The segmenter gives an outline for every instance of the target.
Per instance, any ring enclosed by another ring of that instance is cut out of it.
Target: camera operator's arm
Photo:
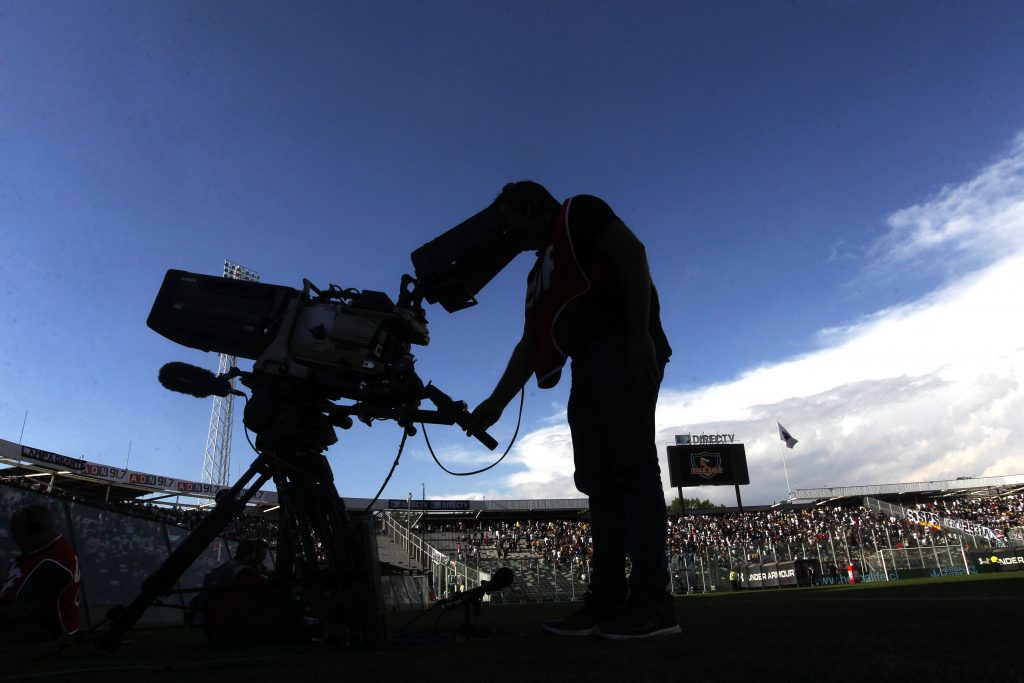
[[[530,361],[530,354],[533,343],[531,327],[526,323],[522,337],[512,353],[504,373],[490,396],[479,404],[471,415],[473,429],[484,431],[499,420],[504,409],[512,399],[525,385],[533,371]]]
[[[658,363],[654,342],[650,333],[651,278],[647,261],[645,247],[629,228],[620,221],[614,221],[594,241],[594,248],[609,260],[618,283],[622,290],[626,324],[628,369],[632,378],[647,388],[655,388],[660,381],[661,369]]]

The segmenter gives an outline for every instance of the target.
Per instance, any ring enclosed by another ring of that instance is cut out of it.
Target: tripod
[[[333,427],[350,428],[352,414],[367,422],[374,418],[394,419],[411,434],[413,421],[447,424],[464,423],[468,417],[464,404],[456,402],[432,385],[425,386],[421,393],[438,407],[437,411],[418,410],[419,400],[398,405],[358,403],[347,407],[332,403],[338,396],[303,383],[234,370],[234,375],[253,391],[244,413],[245,426],[257,433],[256,446],[259,456],[231,488],[219,495],[212,511],[143,583],[137,597],[128,605],[111,609],[111,626],[99,645],[105,649],[119,649],[122,635],[131,628],[158,597],[173,592],[175,583],[234,518],[242,513],[248,501],[270,480],[277,486],[280,514],[277,547],[277,579],[286,586],[301,587],[307,604],[316,611],[320,640],[381,646],[387,639],[375,536],[371,518],[351,518],[335,486],[330,466],[323,452],[337,440]],[[475,434],[482,442],[495,443],[488,434]]]

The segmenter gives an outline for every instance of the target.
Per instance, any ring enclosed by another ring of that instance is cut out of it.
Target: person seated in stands
[[[193,612],[201,615],[206,609],[211,596],[220,588],[230,585],[237,579],[247,577],[262,577],[264,573],[264,560],[267,554],[267,544],[261,541],[242,540],[238,544],[235,554],[231,559],[216,567],[205,575],[203,581],[203,588],[192,601],[190,605]],[[192,622],[198,623],[199,619]]]
[[[79,627],[80,574],[77,556],[71,545],[55,528],[54,517],[44,505],[29,505],[12,514],[9,524],[11,535],[21,553],[10,565],[0,590],[0,642],[5,643],[49,640],[76,633]]]
[[[304,605],[289,599],[283,590],[264,576],[264,560],[268,551],[266,542],[245,540],[239,543],[233,558],[208,573],[204,579],[204,588],[193,602],[193,608],[202,615],[204,635],[212,642],[218,644],[259,644],[309,639],[317,634],[303,621]]]
[[[238,545],[234,557],[207,574],[204,579],[204,586],[216,586],[224,584],[240,576],[261,576],[265,573],[264,561],[267,555],[268,547],[264,541],[241,540]]]

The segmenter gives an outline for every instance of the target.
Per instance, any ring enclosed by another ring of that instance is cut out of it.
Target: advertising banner
[[[1010,571],[1024,571],[1024,547],[1016,547],[1012,548],[1000,548],[995,550],[990,553],[990,561],[994,558],[998,560],[999,571],[1003,572]]]
[[[414,500],[388,499],[386,508],[396,510],[407,510],[411,509],[417,511],[461,511],[470,509],[470,501],[466,500]]]
[[[741,589],[764,589],[803,586],[813,585],[814,577],[821,575],[820,565],[817,560],[796,560],[761,563],[744,563],[737,566]]]
[[[751,563],[747,565],[748,571],[748,581],[750,589],[761,589],[763,586],[763,582],[762,565],[759,563]]]
[[[762,588],[777,588],[780,586],[779,582],[778,563],[775,562],[761,564],[762,580]]]
[[[1002,537],[1002,530],[993,529],[968,521],[947,517],[943,517],[931,512],[908,509],[906,511],[907,518],[922,525],[937,529],[949,529],[961,531],[968,534],[984,538],[991,541],[999,541]]]
[[[27,446],[20,446],[19,459],[50,469],[92,479],[154,491],[176,491],[184,495],[195,497],[214,498],[221,491],[231,487],[179,479],[161,475],[157,475],[110,466],[74,458]],[[277,492],[257,491],[250,501],[272,504],[277,504]]]
[[[1016,547],[1012,548],[981,548],[968,551],[967,557],[973,571],[981,573],[1024,570],[1024,547]],[[899,575],[904,576],[902,570]]]
[[[42,465],[55,467],[75,473],[82,473],[89,463],[81,459],[77,459],[43,450],[39,449],[22,446],[20,459],[30,461]]]
[[[796,561],[777,562],[777,579],[779,587],[794,587],[800,585],[798,581],[796,565]]]

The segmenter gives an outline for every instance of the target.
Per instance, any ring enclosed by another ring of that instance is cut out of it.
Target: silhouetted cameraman
[[[659,388],[671,350],[661,326],[658,297],[651,278],[643,245],[602,199],[578,194],[561,204],[542,186],[530,181],[507,184],[495,201],[506,222],[505,236],[522,251],[536,250],[537,260],[528,278],[525,328],[494,391],[472,413],[475,426],[484,430],[495,423],[532,374],[542,389],[556,386],[566,359],[572,357],[572,385],[568,406],[577,488],[589,497],[594,552],[589,590],[584,607],[566,618],[544,623],[544,630],[557,635],[584,636],[593,634],[612,639],[649,637],[680,632],[673,609],[665,551],[667,519],[655,438],[654,417]],[[624,567],[627,553],[633,562],[627,583]]]

